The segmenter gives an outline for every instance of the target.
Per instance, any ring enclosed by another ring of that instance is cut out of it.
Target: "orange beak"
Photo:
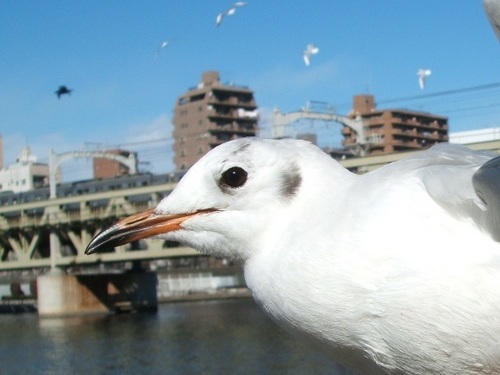
[[[126,217],[107,229],[103,231],[93,238],[85,250],[85,254],[91,254],[100,251],[104,249],[108,249],[142,239],[173,231],[180,229],[183,222],[188,219],[195,216],[216,211],[215,209],[209,209],[188,213],[169,215],[156,214],[154,208],[137,214]]]

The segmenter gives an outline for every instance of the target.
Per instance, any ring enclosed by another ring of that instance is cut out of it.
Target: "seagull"
[[[155,207],[121,220],[92,239],[86,250],[87,255],[149,237],[178,241],[210,255],[233,260],[243,267],[246,282],[256,302],[276,323],[301,339],[323,349],[335,362],[361,374],[442,374],[447,375],[496,374],[500,372],[500,182],[500,158],[489,152],[473,151],[461,145],[441,144],[363,175],[350,172],[316,146],[304,141],[243,138],[222,144],[205,155],[184,176],[173,191]]]
[[[155,61],[157,60],[162,50],[167,47],[170,43],[170,41],[169,40],[165,40],[158,46],[155,57]]]
[[[219,13],[216,18],[216,27],[220,25],[223,19],[225,13]]]
[[[419,77],[419,83],[420,89],[424,89],[425,85],[426,78],[432,74],[431,70],[427,69],[419,69],[417,73],[417,74]]]
[[[61,96],[66,94],[69,95],[70,95],[73,90],[72,89],[68,89],[66,86],[62,85],[55,91],[55,93],[57,96],[59,100]]]
[[[235,2],[227,11],[219,13],[216,18],[216,27],[218,27],[221,23],[225,15],[226,16],[230,16],[234,14],[236,12],[237,8],[245,6],[248,3],[239,1],[240,2]]]
[[[304,61],[307,67],[308,66],[310,65],[310,59],[313,54],[317,54],[319,52],[319,48],[315,46],[312,44],[308,44],[305,51],[304,50],[303,54]]]
[[[499,41],[500,39],[500,1],[496,0],[483,0],[483,6],[484,10],[493,29]]]

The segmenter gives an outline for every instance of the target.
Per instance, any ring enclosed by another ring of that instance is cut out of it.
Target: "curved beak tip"
[[[146,238],[152,237],[181,229],[181,224],[186,220],[194,216],[213,212],[218,210],[212,209],[200,210],[195,212],[169,215],[156,214],[155,209],[150,209],[143,212],[124,218],[112,226],[96,235],[90,242],[85,250],[85,254],[88,255],[99,252],[105,249],[109,249],[135,241]]]

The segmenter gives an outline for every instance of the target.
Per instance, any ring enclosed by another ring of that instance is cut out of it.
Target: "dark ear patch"
[[[293,165],[293,167],[283,173],[282,177],[281,188],[280,190],[282,195],[287,198],[291,198],[296,194],[300,187],[302,180],[301,174],[299,169],[297,165]]]

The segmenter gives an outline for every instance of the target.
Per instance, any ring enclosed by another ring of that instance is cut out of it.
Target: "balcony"
[[[241,138],[241,136],[238,136],[234,134],[229,133],[225,133],[223,134],[211,135],[211,136],[207,138],[207,143],[211,148],[215,148],[223,143],[236,139]]]
[[[232,120],[236,120],[237,117],[232,113],[230,112],[219,112],[213,109],[209,110],[207,110],[207,117],[210,119],[221,119]]]
[[[400,137],[415,138],[440,141],[446,140],[448,136],[446,132],[436,128],[418,127],[407,128],[403,127],[393,127],[391,133],[395,137]]]
[[[240,107],[251,110],[257,108],[257,106],[253,96],[231,96],[211,95],[208,100],[208,104],[215,106],[221,106]]]
[[[221,133],[234,134],[240,136],[254,136],[256,132],[256,127],[253,123],[245,126],[237,123],[228,123],[223,125],[219,125],[211,123],[207,131],[213,134],[223,134]]]
[[[418,149],[422,148],[422,144],[415,139],[410,140],[400,139],[394,139],[390,144],[395,147],[399,147],[399,148],[403,147],[407,149]]]
[[[391,121],[393,128],[405,129],[403,128],[413,128],[434,130],[438,129],[442,131],[448,131],[448,124],[444,123],[434,120],[428,119],[427,121],[424,119],[410,118],[400,117],[394,116]]]
[[[258,113],[254,117],[250,113],[254,111],[242,109],[241,107],[238,107],[238,110],[233,109],[226,111],[217,111],[214,109],[207,109],[207,118],[212,121],[217,122],[217,120],[224,120],[227,122],[240,122],[238,123],[247,122],[256,123],[258,119]]]

